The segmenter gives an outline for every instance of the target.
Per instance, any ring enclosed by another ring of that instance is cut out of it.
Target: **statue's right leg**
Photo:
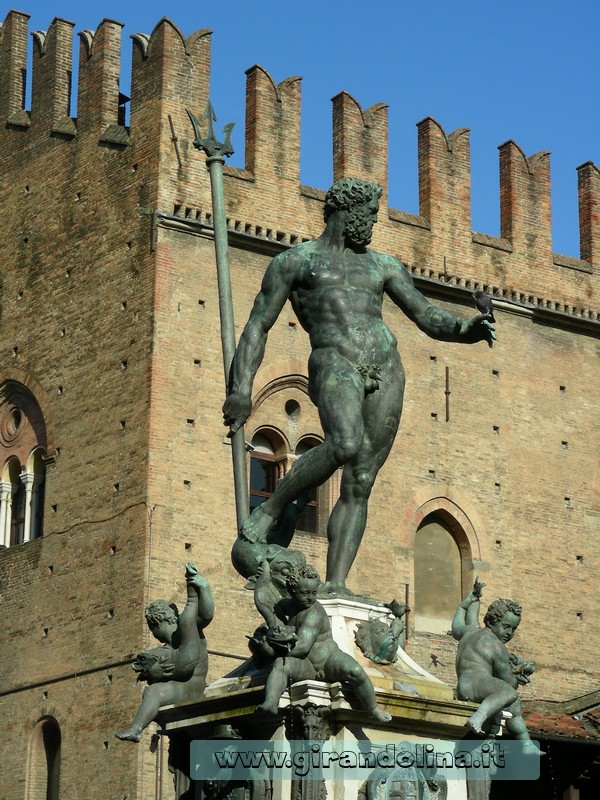
[[[506,727],[509,732],[515,739],[526,740],[530,739],[529,733],[522,715],[522,710],[520,700],[517,700],[505,709],[512,714],[512,717],[506,721]]]
[[[138,711],[131,725],[124,732],[114,734],[120,739],[136,742],[140,741],[142,731],[155,719],[161,706],[174,701],[171,697],[171,688],[172,682],[166,682],[149,685],[144,689],[142,702]]]
[[[314,669],[307,659],[299,659],[291,656],[277,658],[274,663],[267,679],[265,690],[265,699],[255,710],[262,711],[275,715],[278,713],[279,701],[290,682],[307,679],[314,678]]]
[[[518,698],[516,690],[503,680],[493,677],[484,671],[478,672],[473,670],[468,674],[466,682],[463,675],[459,681],[459,697],[472,702],[480,701],[479,709],[467,720],[467,724],[476,734],[482,734],[484,723],[504,709],[508,709]]]

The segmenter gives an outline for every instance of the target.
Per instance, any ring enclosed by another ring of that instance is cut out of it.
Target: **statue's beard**
[[[363,247],[369,244],[372,238],[373,216],[368,210],[359,207],[353,209],[347,220],[344,233],[347,243],[353,246]]]

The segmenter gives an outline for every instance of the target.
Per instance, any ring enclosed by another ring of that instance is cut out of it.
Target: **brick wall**
[[[10,11],[0,31],[0,195],[3,210],[0,339],[0,379],[10,377],[30,385],[44,412],[55,463],[48,468],[45,537],[0,553],[1,597],[7,635],[0,662],[4,720],[2,800],[24,798],[27,748],[32,728],[43,714],[56,715],[64,735],[62,777],[65,797],[118,798],[152,792],[156,775],[149,731],[139,749],[112,739],[134,711],[141,695],[128,662],[149,640],[142,613],[148,599],[184,600],[183,562],[194,560],[209,577],[217,600],[217,617],[208,632],[211,680],[238,665],[258,615],[228,556],[236,529],[230,451],[220,413],[224,390],[209,183],[203,156],[193,149],[186,106],[201,114],[209,87],[210,37],[205,30],[186,38],[167,20],[149,36],[134,36],[130,127],[119,126],[116,78],[119,73],[120,23],[105,19],[94,34],[81,35],[77,121],[69,116],[68,75],[73,25],[61,19],[35,38],[32,112],[23,110],[21,80],[27,52],[27,15]],[[344,91],[333,100],[334,176],[357,175],[383,183],[382,207],[373,246],[402,258],[425,294],[460,317],[472,314],[470,291],[484,285],[497,296],[498,342],[492,350],[433,342],[387,302],[384,315],[396,333],[407,376],[405,410],[396,445],[374,488],[366,536],[349,581],[350,588],[376,585],[383,601],[412,590],[414,533],[425,513],[440,508],[460,522],[471,547],[472,570],[487,583],[485,600],[507,595],[523,602],[524,616],[514,647],[537,663],[536,696],[566,699],[598,685],[597,536],[600,520],[598,441],[598,169],[590,162],[579,168],[582,259],[551,254],[548,154],[527,157],[513,141],[500,146],[502,237],[471,231],[468,130],[448,134],[430,117],[418,124],[420,216],[387,208],[387,117],[384,103],[365,110]],[[276,85],[262,66],[247,70],[246,169],[224,168],[237,335],[241,332],[270,256],[281,248],[321,232],[323,190],[299,185],[300,80],[292,77]],[[309,344],[288,305],[273,329],[254,389],[256,397],[278,377],[304,374]],[[411,622],[408,650],[420,664],[453,683],[454,644],[449,637],[415,632]],[[247,432],[269,421],[285,431],[284,390],[256,410]],[[298,542],[323,572],[325,538],[302,535]],[[303,389],[296,389],[307,429],[319,434],[317,416]],[[177,133],[181,167],[171,139],[169,114]],[[449,417],[446,422],[446,367],[450,379]]]

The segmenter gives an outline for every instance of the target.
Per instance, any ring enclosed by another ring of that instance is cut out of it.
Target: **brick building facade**
[[[207,633],[211,655],[210,680],[238,665],[257,615],[229,556],[236,529],[230,451],[220,413],[224,393],[209,181],[203,157],[194,150],[185,108],[204,109],[210,88],[210,31],[184,37],[169,20],[162,20],[150,36],[134,35],[129,127],[124,127],[118,85],[122,25],[110,19],[79,35],[78,117],[70,118],[73,23],[55,18],[47,32],[34,32],[31,111],[23,109],[29,16],[11,10],[0,29],[0,195],[2,199],[0,313],[0,527],[6,549],[0,552],[0,606],[4,613],[0,692],[1,800],[37,799],[48,769],[43,753],[60,751],[60,798],[112,799],[167,795],[169,781],[150,731],[137,749],[114,739],[140,701],[130,661],[150,640],[142,612],[150,598],[184,599],[183,561],[196,561],[213,585],[218,613]],[[455,646],[434,607],[445,590],[441,564],[421,602],[414,552],[428,553],[421,527],[449,548],[459,567],[451,590],[460,596],[477,574],[487,583],[486,597],[515,596],[525,608],[514,648],[537,663],[535,698],[564,703],[598,690],[600,481],[599,460],[600,174],[591,162],[578,167],[581,258],[551,253],[549,153],[526,156],[513,140],[500,145],[500,237],[471,231],[469,130],[446,133],[432,117],[418,123],[420,215],[387,208],[387,106],[364,109],[344,91],[333,99],[333,177],[355,176],[380,182],[384,190],[372,247],[401,258],[426,296],[458,316],[472,315],[471,291],[484,287],[495,299],[498,341],[493,350],[430,341],[390,302],[383,311],[398,340],[407,375],[405,409],[398,439],[373,491],[367,532],[349,581],[350,588],[377,585],[380,599],[407,594],[412,605],[407,650],[418,663],[452,684]],[[275,83],[262,67],[247,71],[246,169],[224,167],[232,278],[238,336],[271,255],[321,232],[324,191],[300,184],[300,78]],[[282,467],[321,432],[306,390],[307,339],[288,305],[270,334],[266,356],[254,384],[254,408],[245,436],[265,435]],[[326,545],[322,523],[338,485],[335,475],[319,495],[321,518],[315,533],[299,533],[297,541],[322,572]]]

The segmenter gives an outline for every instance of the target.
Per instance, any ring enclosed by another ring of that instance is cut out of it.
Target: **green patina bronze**
[[[285,690],[290,684],[305,680],[322,680],[332,683],[338,681],[351,690],[360,708],[381,722],[389,722],[392,716],[378,706],[373,685],[364,670],[353,657],[342,651],[333,639],[330,622],[324,607],[316,599],[321,580],[313,566],[293,567],[286,573],[287,596],[273,603],[271,588],[271,574],[269,564],[265,559],[257,576],[254,594],[256,606],[267,624],[263,639],[254,638],[253,654],[270,666],[265,689],[265,699],[257,710],[277,715],[279,701]]]
[[[513,738],[529,742],[530,738],[522,714],[517,692],[518,684],[530,683],[529,676],[534,670],[534,664],[508,652],[506,645],[512,638],[521,620],[521,606],[513,600],[498,599],[489,606],[484,617],[484,627],[479,626],[480,599],[484,584],[476,580],[473,588],[457,608],[452,624],[452,636],[459,641],[456,664],[458,680],[457,694],[459,699],[479,703],[477,711],[469,718],[468,725],[478,735],[496,733],[499,727],[499,715],[504,709],[513,715],[506,723],[507,730]],[[531,743],[532,751],[539,753],[538,749]]]
[[[486,340],[491,347],[495,334],[488,314],[462,320],[429,303],[414,286],[407,268],[396,259],[367,248],[377,216],[381,186],[357,179],[346,178],[336,181],[325,197],[325,231],[317,238],[278,254],[269,265],[235,354],[230,375],[229,393],[223,408],[225,421],[234,435],[250,415],[253,380],[264,355],[267,334],[289,298],[302,327],[308,332],[312,349],[308,367],[310,396],[318,407],[325,441],[300,457],[269,499],[254,510],[241,526],[241,537],[252,543],[265,542],[268,533],[286,505],[327,480],[340,467],[344,467],[340,495],[328,522],[327,584],[332,591],[346,591],[345,582],[360,545],[366,525],[368,499],[376,477],[390,452],[400,421],[404,388],[404,372],[397,348],[397,340],[382,318],[383,295],[388,295],[420,329],[437,340],[470,343]]]
[[[214,617],[214,599],[208,582],[193,564],[186,564],[187,602],[180,615],[175,605],[164,600],[153,601],[147,608],[145,614],[148,625],[153,635],[163,645],[139,653],[131,666],[138,674],[138,679],[149,683],[144,691],[141,705],[131,725],[125,731],[115,734],[119,739],[136,742],[140,741],[142,731],[154,720],[161,706],[199,698],[205,690],[208,667],[208,654],[204,630]]]

